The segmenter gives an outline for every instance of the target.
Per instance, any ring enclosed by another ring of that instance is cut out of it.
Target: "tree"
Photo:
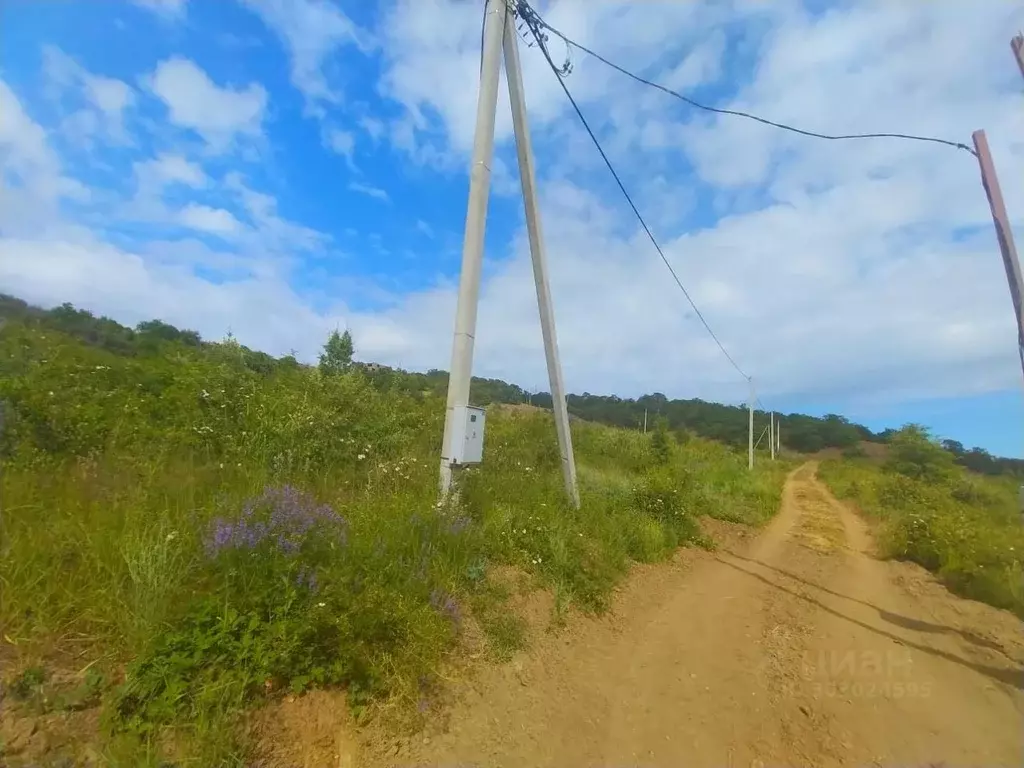
[[[942,447],[946,450],[958,457],[964,456],[965,449],[962,443],[958,441],[950,439],[945,439],[941,441]]]
[[[955,473],[954,456],[937,442],[932,439],[927,429],[920,425],[908,424],[892,435],[889,441],[889,450],[885,465],[886,470],[916,479],[936,483],[949,479]]]
[[[655,423],[655,427],[651,436],[651,447],[656,461],[660,464],[668,464],[671,454],[667,421],[663,417],[658,417]]]
[[[354,349],[352,337],[348,330],[341,334],[335,329],[330,335],[319,358],[319,370],[323,373],[329,375],[336,375],[347,371],[351,368]]]

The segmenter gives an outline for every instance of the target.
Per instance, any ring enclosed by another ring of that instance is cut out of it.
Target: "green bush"
[[[892,436],[893,451],[882,469],[860,461],[825,461],[818,473],[838,497],[854,500],[865,514],[879,522],[881,551],[886,556],[915,562],[936,573],[947,586],[959,593],[1024,615],[1024,534],[1017,515],[1016,485],[1012,480],[975,476],[954,464],[952,456],[931,439],[921,428],[911,425]]]

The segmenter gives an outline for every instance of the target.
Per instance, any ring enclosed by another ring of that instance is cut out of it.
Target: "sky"
[[[350,328],[359,358],[414,370],[449,368],[479,77],[482,1],[398,0],[376,3],[321,0],[7,0],[0,8],[0,290],[46,307],[67,301],[130,325],[154,317],[217,340],[229,333],[252,348],[313,361],[331,329]],[[696,110],[575,51],[567,83],[688,292],[767,408],[784,412],[839,413],[875,429],[916,421],[945,436],[1007,456],[1024,457],[1024,400],[1012,305],[975,157],[954,147],[889,140],[822,142],[737,118]],[[1010,36],[1024,25],[1024,9],[1017,2],[756,0],[536,0],[533,5],[552,26],[630,70],[716,107],[744,110],[822,133],[893,132],[924,134],[970,144],[973,130],[986,129],[1018,243],[1024,241],[1024,83],[1010,53]],[[724,357],[678,289],[595,150],[538,49],[520,45],[562,366],[568,391],[634,397],[647,392],[737,404],[747,398],[747,382]],[[510,380],[534,392],[548,387],[505,79],[501,80],[473,374]],[[563,61],[566,46],[552,39],[552,57]]]

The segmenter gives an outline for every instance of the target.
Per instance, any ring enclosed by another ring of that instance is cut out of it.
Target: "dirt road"
[[[639,569],[618,596],[611,616],[573,622],[572,629],[543,637],[513,663],[484,671],[463,691],[445,726],[386,758],[369,758],[382,765],[579,766],[799,766],[878,765],[1021,766],[1024,762],[1024,627],[1009,614],[950,596],[918,568],[871,558],[869,537],[861,520],[830,496],[808,463],[789,476],[780,514],[760,536],[713,553],[688,553],[672,565]]]

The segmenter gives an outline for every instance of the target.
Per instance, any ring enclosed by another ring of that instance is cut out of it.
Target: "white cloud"
[[[0,232],[13,233],[39,226],[54,216],[63,200],[84,201],[89,195],[81,183],[63,174],[60,160],[48,143],[45,130],[26,113],[19,98],[4,81],[0,80],[0,153]]]
[[[280,37],[291,58],[291,82],[307,98],[307,108],[319,116],[324,115],[321,102],[340,103],[341,93],[330,81],[324,70],[331,57],[346,46],[353,46],[364,52],[369,51],[373,44],[369,33],[359,27],[335,4],[326,0],[240,0],[262,19],[266,25]]]
[[[386,191],[380,188],[358,182],[350,182],[348,186],[349,190],[386,202],[390,202],[390,197]]]
[[[354,157],[355,149],[355,135],[350,131],[346,131],[336,128],[331,128],[323,130],[323,140],[324,146],[339,155],[345,158],[347,164],[350,169],[355,169]]]
[[[400,103],[407,111],[395,133],[396,144],[414,155],[439,127],[446,137],[446,146],[420,158],[429,162],[444,161],[448,152],[467,156],[472,143],[478,92],[480,44],[482,13],[479,5],[450,0],[402,0],[388,9],[380,30],[386,65],[380,84],[381,94]],[[610,0],[596,4],[562,0],[544,11],[549,22],[584,44],[600,50],[629,68],[644,70],[665,57],[665,52],[696,46],[700,52],[685,74],[690,86],[716,76],[714,41],[720,34],[710,32],[717,23],[736,23],[751,15],[771,12],[753,4],[709,3],[660,3],[655,14],[649,4]],[[520,43],[523,73],[532,128],[543,128],[565,113],[568,102],[539,51]],[[607,109],[627,87],[621,76],[594,61],[574,53],[575,70],[570,78],[573,94],[583,106],[592,103]],[[512,138],[512,126],[506,86],[502,74],[496,120],[496,142],[501,143]],[[553,37],[552,56],[560,63],[565,47]]]
[[[267,103],[267,93],[263,86],[254,82],[244,88],[222,87],[213,82],[204,70],[189,59],[174,57],[159,63],[150,80],[150,88],[167,105],[171,122],[178,126],[194,130],[206,140],[213,150],[225,150],[237,135],[260,136],[262,129],[262,122]]]
[[[374,142],[379,141],[386,131],[386,124],[381,120],[368,115],[360,118],[358,122],[360,126]]]
[[[136,165],[136,173],[144,175],[150,172],[154,178],[163,184],[172,183],[181,183],[193,187],[203,187],[208,180],[203,170],[200,166],[180,155],[164,153],[153,159]]]
[[[85,102],[83,107],[76,109],[65,116],[61,124],[62,130],[72,139],[89,147],[99,137],[113,143],[124,144],[131,142],[124,123],[125,112],[135,102],[135,91],[126,83],[118,79],[95,74],[87,70],[55,46],[47,45],[43,49],[44,74],[46,78],[46,91],[59,104],[69,94]]]
[[[182,18],[185,14],[188,0],[131,0],[137,5],[151,11],[164,18],[170,20],[174,20]]]
[[[180,214],[169,207],[164,199],[165,189],[178,184],[193,189],[204,189],[210,181],[202,167],[179,154],[163,153],[148,160],[134,163],[133,170],[135,185],[134,196],[116,210],[115,215],[131,221],[158,223],[180,223]]]
[[[179,221],[183,226],[227,238],[237,235],[242,229],[241,223],[228,210],[212,208],[208,206],[190,203],[179,212]]]
[[[125,83],[117,79],[93,76],[88,76],[85,80],[85,87],[89,99],[94,106],[106,115],[115,116],[119,119],[123,111],[133,101],[133,90]]]
[[[223,180],[223,187],[237,197],[242,208],[246,211],[254,229],[254,244],[264,251],[288,253],[306,251],[317,251],[325,246],[329,240],[328,236],[311,228],[297,224],[280,216],[277,201],[273,196],[253,190],[247,184],[239,172],[230,172]]]

